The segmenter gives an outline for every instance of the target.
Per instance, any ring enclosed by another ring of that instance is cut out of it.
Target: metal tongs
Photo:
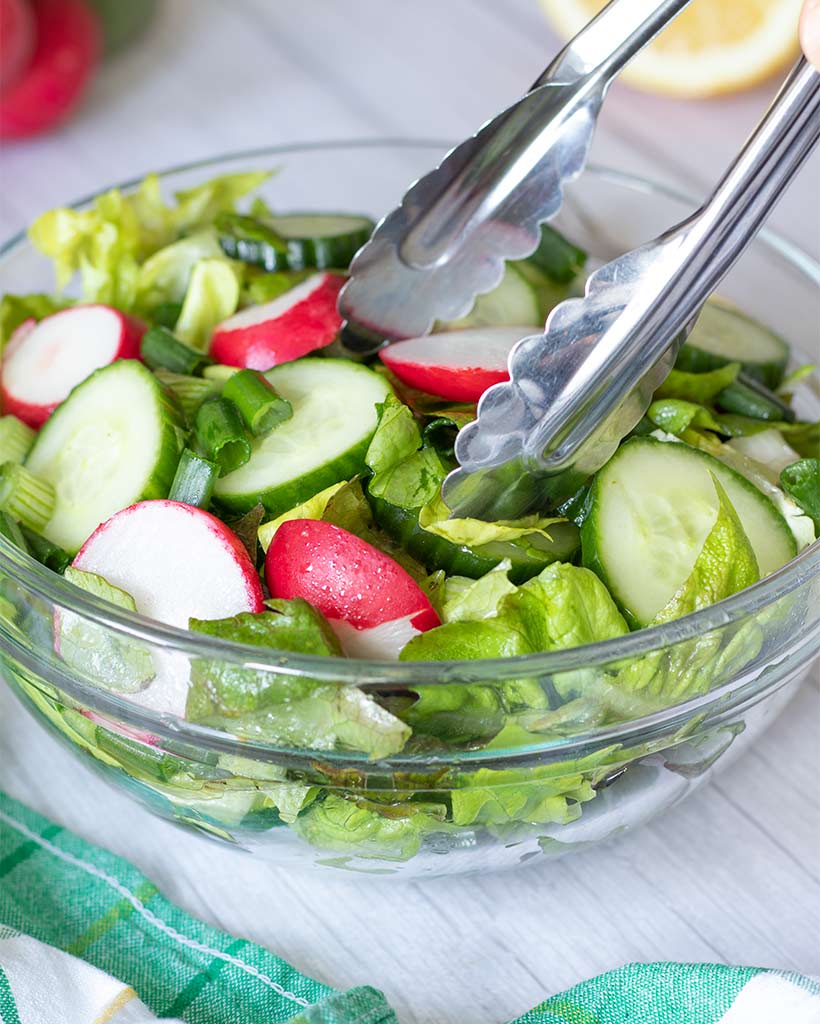
[[[801,60],[708,201],[692,216],[657,239],[599,269],[588,279],[585,298],[566,301],[552,311],[543,334],[521,340],[509,356],[510,381],[487,390],[479,403],[478,418],[459,433],[454,451],[460,465],[444,482],[443,497],[455,514],[490,519],[512,519],[535,506],[557,505],[604,463],[642,416],[704,302],[749,243],[778,198],[820,138],[820,74]],[[686,3],[615,0],[558,56],[530,94],[450,153],[438,168],[412,186],[399,208],[384,219],[355,259],[339,308],[355,330],[345,334],[349,348],[367,352],[390,340],[425,333],[436,319],[453,319],[467,312],[476,294],[492,289],[502,277],[504,260],[529,256],[537,246],[539,225],[561,206],[562,184],[582,171],[597,114],[612,76]]]

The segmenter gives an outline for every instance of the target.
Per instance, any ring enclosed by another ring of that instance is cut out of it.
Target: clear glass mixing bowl
[[[171,821],[293,867],[311,865],[388,875],[422,875],[491,870],[565,853],[641,824],[690,793],[713,769],[747,747],[783,706],[820,646],[820,544],[816,543],[776,573],[732,598],[678,621],[596,645],[518,658],[450,663],[383,663],[286,655],[204,638],[119,610],[73,588],[0,538],[0,669],[27,708],[116,787]],[[261,673],[286,684],[282,715],[294,710],[305,679],[326,682],[321,713],[355,714],[338,710],[363,690],[400,714],[423,697],[433,710],[401,751],[377,760],[353,749],[324,749],[319,733],[312,749],[278,747],[150,711],[106,690],[103,669],[97,679],[77,672],[54,650],[54,617],[68,610],[99,631],[100,644],[130,636],[161,656]],[[224,157],[168,171],[162,178],[168,193],[223,172],[279,167],[264,193],[278,209],[352,210],[378,215],[394,206],[410,180],[430,168],[446,147],[440,142],[366,141],[278,147]],[[571,187],[557,226],[601,260],[642,243],[693,210],[692,201],[645,180],[593,167]],[[722,289],[729,298],[782,333],[794,346],[796,360],[816,358],[818,265],[785,241],[768,232],[757,240]],[[22,235],[0,250],[0,292],[51,290],[50,268]],[[800,390],[801,415],[817,419],[820,409],[816,377]],[[497,736],[503,713],[518,724]]]

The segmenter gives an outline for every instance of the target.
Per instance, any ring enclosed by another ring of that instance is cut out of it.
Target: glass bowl
[[[640,825],[691,792],[716,767],[745,749],[786,703],[820,647],[820,544],[816,543],[767,579],[715,606],[665,625],[581,648],[508,659],[447,663],[384,663],[279,654],[194,635],[115,608],[75,589],[0,538],[0,666],[6,681],[41,722],[121,791],[170,821],[293,868],[311,865],[383,875],[427,875],[494,870],[563,854]],[[263,192],[277,208],[349,210],[379,215],[393,207],[409,182],[432,166],[447,146],[433,141],[324,142],[246,152],[166,171],[161,180],[168,193],[224,172],[279,167]],[[308,745],[263,742],[258,736],[228,734],[143,707],[105,688],[105,649],[120,642],[142,643],[155,655],[199,672],[250,671],[276,695],[272,715],[312,737]],[[654,183],[595,166],[570,188],[557,226],[603,261],[645,241],[692,211],[694,202]],[[813,351],[819,269],[808,257],[772,233],[763,233],[725,283],[722,293],[790,339],[797,360]],[[0,293],[52,289],[50,268],[21,234],[0,250]],[[54,616],[74,615],[96,639],[97,668],[79,671],[61,659],[54,642]],[[803,385],[798,400],[803,417],[819,417],[817,377]],[[413,733],[384,730],[385,709],[414,724]]]

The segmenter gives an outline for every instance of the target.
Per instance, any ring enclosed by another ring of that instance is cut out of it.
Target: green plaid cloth
[[[46,1020],[77,1024],[100,1022],[138,1024],[158,1017],[207,1024],[399,1024],[395,1015],[379,991],[365,986],[341,993],[305,976],[265,949],[206,926],[167,901],[156,887],[126,861],[85,842],[0,793],[0,1024],[41,1024]],[[773,971],[715,965],[658,963],[626,965],[549,999],[520,1018],[515,1024],[808,1024],[820,1024],[820,985],[807,978]],[[70,993],[61,1009],[59,993]]]

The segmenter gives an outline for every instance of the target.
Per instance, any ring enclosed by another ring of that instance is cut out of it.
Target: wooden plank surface
[[[820,801],[817,784],[820,688],[815,674],[753,751],[690,800],[634,835],[539,868],[482,878],[395,884],[287,873],[174,830],[110,791],[33,723],[7,692],[0,692],[0,787],[68,827],[129,857],[187,910],[218,926],[263,944],[334,987],[368,982],[386,990],[404,1024],[500,1024],[568,984],[630,960],[683,959],[762,964],[820,974]],[[5,237],[46,207],[149,169],[245,147],[307,139],[390,136],[461,137],[524,89],[553,54],[556,45],[533,0],[347,0],[165,0],[160,18],[142,44],[104,69],[80,115],[56,134],[0,151],[0,234]],[[744,95],[701,104],[662,100],[615,87],[594,146],[596,158],[703,193],[724,166],[774,90],[772,83]],[[818,162],[815,158],[775,212],[772,224],[815,254],[820,254]]]

